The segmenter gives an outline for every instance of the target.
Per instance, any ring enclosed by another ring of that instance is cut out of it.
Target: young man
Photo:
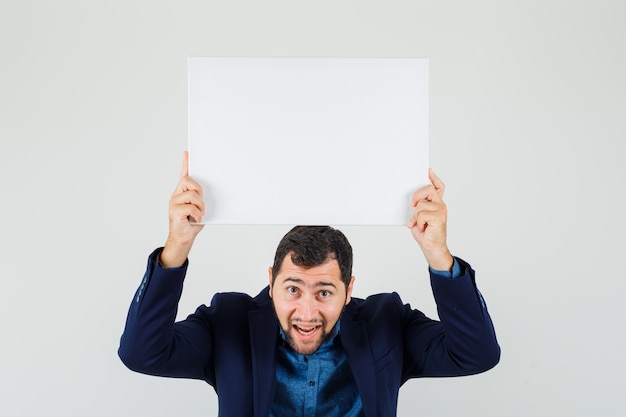
[[[215,294],[210,307],[201,306],[183,322],[174,323],[187,265],[187,255],[202,226],[191,224],[190,219],[200,220],[204,213],[201,187],[187,175],[187,159],[185,155],[180,181],[170,200],[170,231],[165,247],[150,254],[147,271],[131,305],[119,351],[120,358],[130,369],[153,375],[202,379],[214,387],[219,397],[219,415],[223,417],[349,416],[384,417],[395,416],[399,388],[409,378],[429,376],[461,376],[485,371],[498,364],[500,351],[485,303],[475,285],[474,272],[465,261],[451,256],[446,244],[446,206],[442,199],[445,185],[430,171],[431,184],[417,191],[412,197],[413,213],[408,226],[430,266],[431,282],[441,321],[435,321],[403,304],[397,293],[373,295],[364,300],[351,297],[353,286],[351,245],[340,231],[327,226],[298,226],[289,231],[279,243],[273,265],[269,270],[269,285],[254,297],[239,293]]]

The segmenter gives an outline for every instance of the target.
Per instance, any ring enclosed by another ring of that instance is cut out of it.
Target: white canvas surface
[[[428,60],[420,58],[242,58],[190,57],[189,62],[189,132],[190,176],[203,184],[208,208],[204,222],[208,224],[275,224],[404,225],[410,213],[409,200],[411,193],[428,182]]]

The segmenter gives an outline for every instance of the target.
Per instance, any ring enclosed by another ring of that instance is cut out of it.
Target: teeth
[[[317,328],[317,325],[316,327],[308,328],[303,328],[298,326],[294,326],[298,332],[304,335],[309,335],[313,333]]]

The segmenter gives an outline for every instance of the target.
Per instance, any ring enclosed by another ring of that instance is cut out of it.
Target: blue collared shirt
[[[285,340],[284,334],[281,329],[282,341],[277,348],[276,391],[270,417],[284,417],[288,416],[311,417],[360,417],[364,416],[361,399],[344,351],[338,336],[340,325],[338,321],[330,339],[321,345],[317,351],[309,355],[303,355],[294,351]]]

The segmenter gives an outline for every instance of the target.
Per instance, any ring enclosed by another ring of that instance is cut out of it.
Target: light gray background
[[[454,252],[472,262],[494,319],[503,352],[500,366],[487,373],[469,378],[410,380],[401,391],[399,416],[609,416],[624,415],[625,336],[623,237],[626,233],[623,181],[626,122],[626,4],[622,1],[216,1],[2,1],[0,5],[0,106],[1,274],[0,414],[4,416],[129,416],[216,415],[216,396],[203,382],[162,379],[131,373],[117,360],[116,351],[128,304],[141,278],[148,253],[166,240],[167,200],[177,181],[182,152],[186,145],[186,56],[425,56],[430,58],[430,163],[448,184],[449,244]],[[183,317],[220,290],[256,291],[264,284],[275,246],[286,227],[212,227],[204,229],[195,246],[180,312]],[[356,296],[397,289],[406,301],[435,316],[424,263],[418,248],[404,228],[344,228],[355,249]]]

